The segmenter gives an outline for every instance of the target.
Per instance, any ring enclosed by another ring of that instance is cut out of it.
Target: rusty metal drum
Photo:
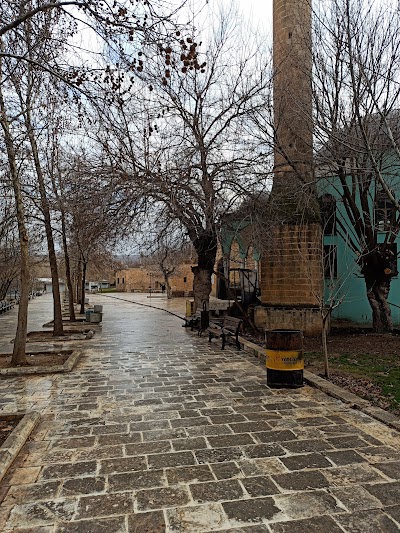
[[[266,333],[266,356],[267,386],[274,387],[298,388],[304,386],[303,375],[304,368],[303,345],[303,332],[299,330],[285,330],[272,330]]]

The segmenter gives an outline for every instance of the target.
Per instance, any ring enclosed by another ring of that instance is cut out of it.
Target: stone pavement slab
[[[221,351],[218,344],[196,336],[185,329],[179,319],[160,310],[138,306],[134,302],[166,308],[175,313],[183,313],[185,301],[157,298],[157,302],[139,294],[117,294],[118,299],[100,295],[90,296],[93,303],[103,304],[104,322],[92,340],[78,344],[84,354],[72,374],[0,378],[0,409],[4,412],[37,411],[42,419],[0,486],[0,531],[47,533],[217,533],[390,532],[400,530],[400,438],[397,431],[314,388],[271,390],[266,385],[265,370],[255,357],[233,348]],[[30,302],[30,329],[39,329],[51,316],[51,298],[45,295]],[[16,309],[0,316],[0,350],[8,349],[16,319]]]

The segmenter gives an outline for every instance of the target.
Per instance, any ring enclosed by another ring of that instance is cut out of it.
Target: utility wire
[[[124,299],[119,297],[117,297],[102,293],[97,293],[102,295],[100,296],[105,296],[111,298],[123,301],[129,303],[137,305],[151,308],[166,312],[186,322],[186,319],[168,310],[151,305],[133,301]]]

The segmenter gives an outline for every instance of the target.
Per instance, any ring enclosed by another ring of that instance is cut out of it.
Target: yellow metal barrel
[[[293,388],[302,387],[304,383],[303,380],[304,360],[303,353],[303,332],[299,330],[273,330],[266,333],[266,355],[267,385],[271,387],[286,387]]]
[[[194,300],[186,300],[186,311],[185,316],[186,318],[190,318],[194,313]]]

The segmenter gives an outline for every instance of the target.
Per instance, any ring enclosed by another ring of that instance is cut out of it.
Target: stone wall
[[[116,289],[120,291],[129,292],[148,292],[150,287],[156,291],[160,290],[164,280],[162,273],[158,270],[156,266],[151,267],[142,266],[119,271],[116,272]],[[192,291],[193,287],[193,275],[190,264],[183,263],[176,268],[176,272],[170,278],[170,283],[172,291],[183,295]]]
[[[261,306],[256,306],[254,314],[254,321],[257,327],[262,330],[286,329],[289,330],[302,330],[305,336],[316,336],[321,334],[322,322],[321,314],[319,308],[313,308],[275,307],[271,306],[267,307]]]
[[[260,285],[262,303],[271,306],[298,306],[313,307],[320,305],[323,287],[322,242],[321,235],[321,228],[319,224],[309,224],[302,226],[286,225],[276,226],[272,246],[271,253],[264,254],[261,263]]]

